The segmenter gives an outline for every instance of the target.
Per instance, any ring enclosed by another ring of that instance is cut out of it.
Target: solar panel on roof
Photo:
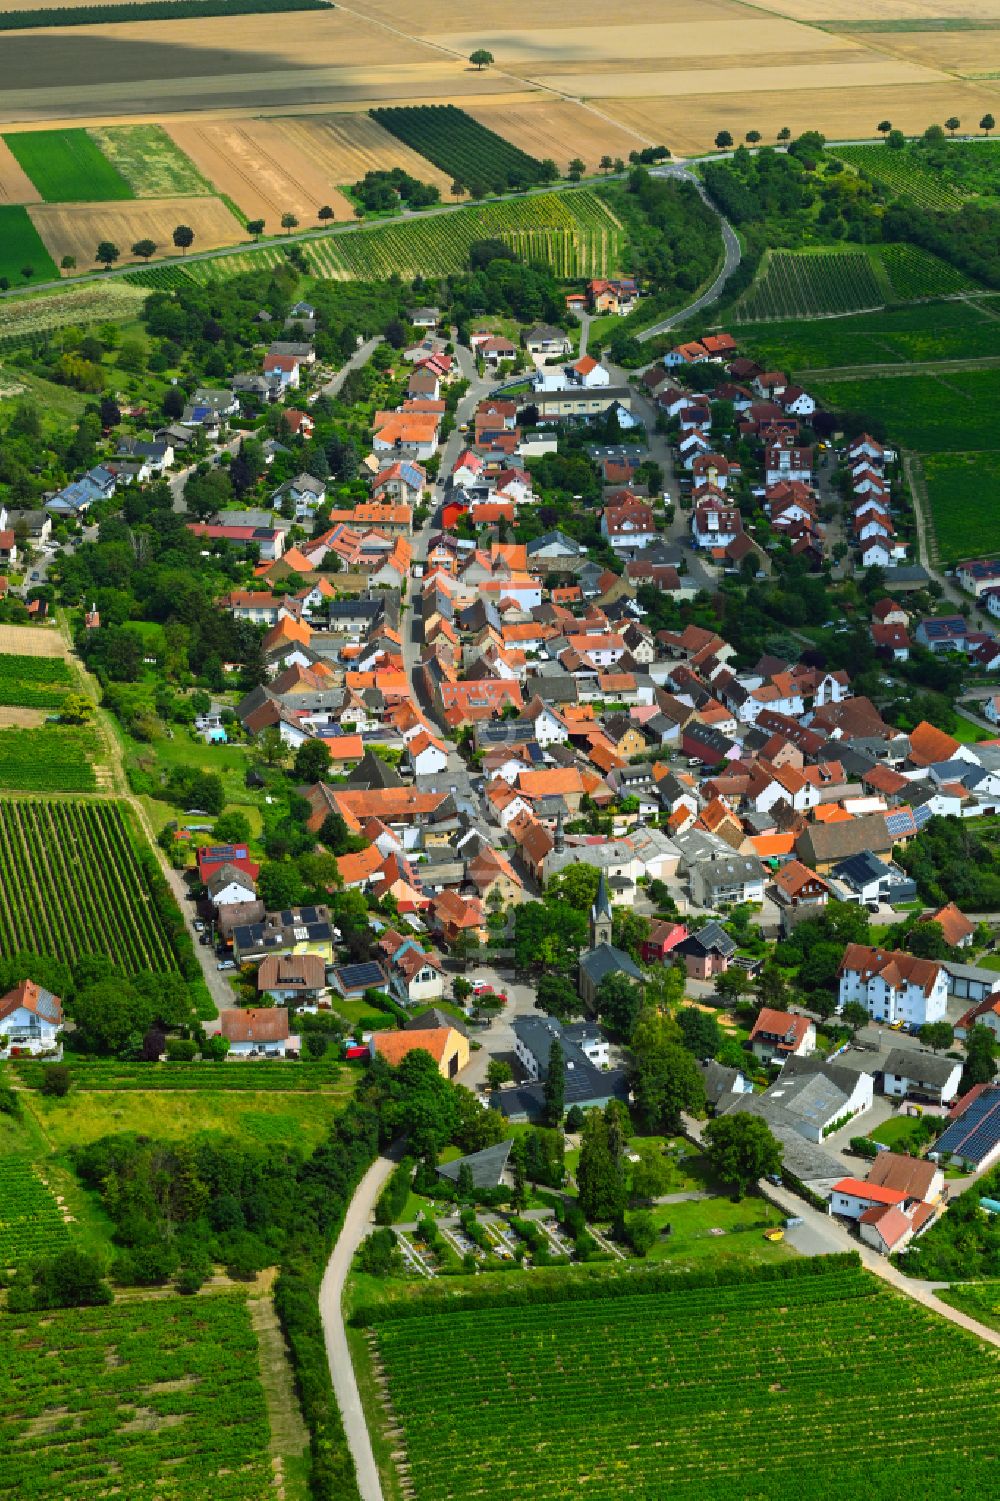
[[[350,987],[377,988],[384,984],[384,977],[379,965],[373,962],[367,962],[351,965],[342,966],[337,972],[342,981]]]
[[[987,1089],[970,1104],[959,1118],[949,1126],[936,1143],[935,1152],[943,1154],[954,1153],[975,1162],[980,1161],[1000,1143],[1000,1089]]]

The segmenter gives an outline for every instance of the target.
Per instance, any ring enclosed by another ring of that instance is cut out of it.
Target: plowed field
[[[336,220],[352,220],[354,207],[336,190],[338,181],[324,165],[288,135],[285,127],[298,122],[254,119],[235,119],[204,123],[184,122],[168,125],[169,134],[205,176],[234,201],[249,219],[264,218],[270,231],[278,229],[282,214],[293,213],[304,226],[316,223],[316,209],[327,204],[333,208]]]

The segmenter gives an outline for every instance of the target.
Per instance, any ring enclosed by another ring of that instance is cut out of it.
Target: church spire
[[[603,944],[612,944],[612,912],[604,872],[602,868],[595,901],[590,913],[590,927],[591,947],[596,948]]]

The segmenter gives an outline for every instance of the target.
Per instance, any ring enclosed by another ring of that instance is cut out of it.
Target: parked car
[[[201,933],[205,932],[205,923],[200,919],[196,919],[193,926],[196,932]]]
[[[217,965],[217,969],[219,972],[230,971],[236,968],[235,961],[227,959],[219,962]]]
[[[473,985],[473,994],[476,996],[493,993],[494,988],[492,984],[485,982],[480,982]]]

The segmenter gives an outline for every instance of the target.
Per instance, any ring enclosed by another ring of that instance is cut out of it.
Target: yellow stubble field
[[[482,124],[538,159],[552,157],[563,170],[574,157],[580,157],[590,171],[596,170],[603,155],[627,160],[630,152],[651,144],[657,144],[646,130],[632,129],[615,122],[599,112],[573,102],[545,98],[537,102],[514,104],[475,104],[466,106],[468,112]]]
[[[336,220],[352,220],[354,208],[325,169],[284,133],[282,120],[237,118],[202,122],[190,121],[165,124],[168,132],[204,176],[234,201],[249,219],[264,218],[271,233],[278,228],[282,214],[291,213],[304,225],[316,223],[317,210],[326,204],[332,208]]]
[[[130,246],[147,237],[158,244],[157,257],[182,253],[172,245],[173,228],[184,223],[195,232],[191,252],[221,248],[247,238],[245,230],[221,199],[201,196],[184,198],[146,199],[99,204],[31,204],[27,211],[53,259],[58,264],[63,256],[75,256],[80,270],[95,265],[95,250],[100,240],[109,240],[120,248],[120,264],[137,261]]]
[[[857,89],[837,88],[777,90],[719,97],[713,94],[600,100],[600,107],[629,127],[646,129],[676,152],[689,155],[711,150],[718,130],[726,129],[739,141],[749,129],[760,129],[765,140],[773,141],[785,125],[795,134],[808,129],[820,129],[830,140],[874,137],[879,120],[886,118],[908,133],[916,134],[934,120],[942,121],[953,113],[965,121],[977,120],[996,104],[996,95],[982,86],[956,80],[914,88],[908,85]]]
[[[311,161],[327,178],[331,184],[352,185],[370,171],[400,168],[414,178],[438,187],[443,199],[450,200],[452,178],[393,136],[368,115],[343,113],[326,116],[298,116],[272,120],[290,147]]]

